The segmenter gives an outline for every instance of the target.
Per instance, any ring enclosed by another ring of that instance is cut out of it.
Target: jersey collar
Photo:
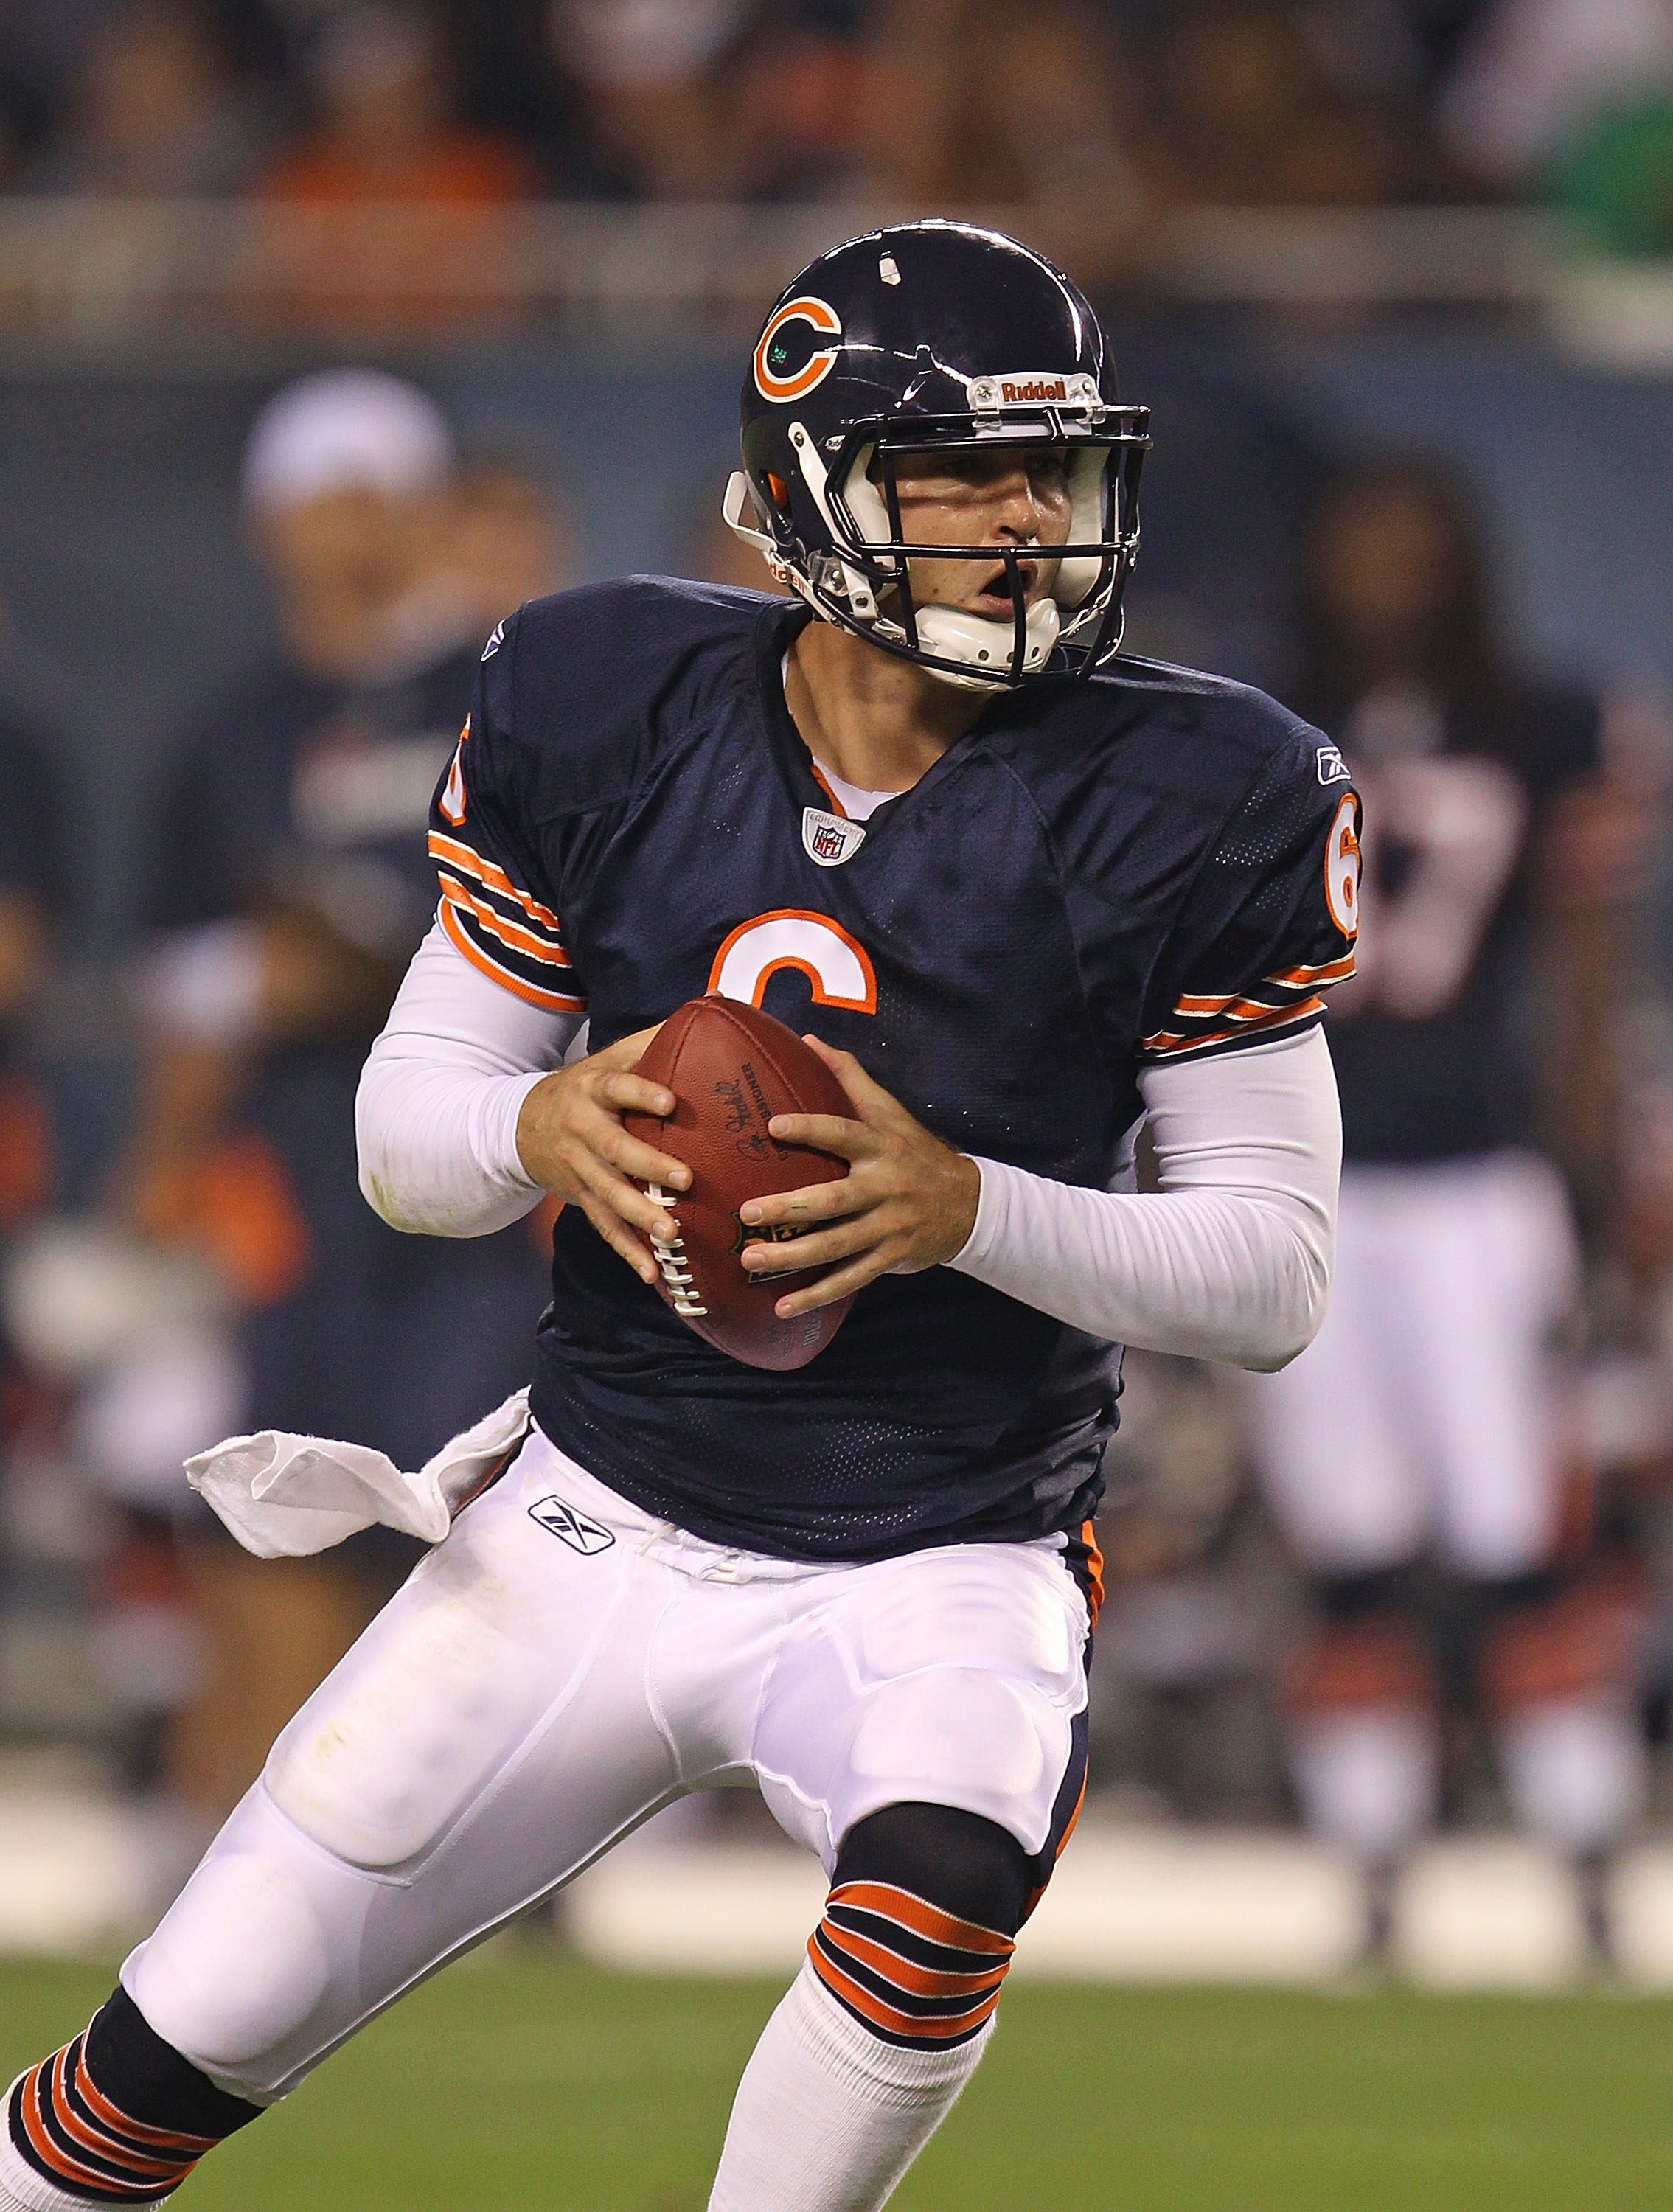
[[[791,716],[785,697],[782,665],[785,653],[813,616],[812,611],[800,602],[771,604],[763,609],[755,635],[757,675],[763,721],[777,769],[799,820],[804,810],[832,811],[832,793],[816,772],[811,752]],[[953,744],[910,787],[882,801],[866,821],[867,843],[874,851],[879,839],[916,799],[964,762],[982,739],[982,721]]]
[[[757,671],[763,719],[776,766],[799,819],[805,809],[842,811],[824,782],[819,778],[810,751],[789,712],[786,700],[782,670],[784,655],[812,617],[811,610],[800,603],[764,608],[756,632]],[[906,793],[878,805],[866,824],[868,838],[891,815]]]

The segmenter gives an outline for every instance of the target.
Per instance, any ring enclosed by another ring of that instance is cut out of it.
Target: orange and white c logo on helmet
[[[757,389],[767,400],[782,403],[798,399],[812,391],[830,371],[835,363],[842,337],[841,319],[829,303],[812,295],[802,295],[785,304],[774,313],[764,329],[753,356],[753,373]],[[830,337],[836,343],[816,347],[804,366],[786,376],[775,373],[774,356],[782,362],[788,356],[779,338],[786,325],[796,320],[808,323],[816,333]]]

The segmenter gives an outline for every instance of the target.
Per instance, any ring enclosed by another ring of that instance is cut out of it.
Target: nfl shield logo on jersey
[[[613,1532],[552,1493],[529,1506],[530,1515],[544,1528],[583,1555],[590,1557],[612,1546],[615,1540]]]
[[[804,810],[802,832],[804,846],[810,857],[820,866],[830,867],[841,865],[860,848],[867,833],[862,826],[849,818],[810,806]]]

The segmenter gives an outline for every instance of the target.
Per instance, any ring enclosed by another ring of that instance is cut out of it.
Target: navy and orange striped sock
[[[21,2076],[7,2099],[7,2126],[13,2150],[38,2177],[74,2198],[98,2204],[137,2205],[159,2203],[176,2191],[205,2152],[258,2115],[261,2108],[223,2092],[154,2033],[125,1990],[119,1989],[84,2033]]]
[[[940,1910],[907,1889],[880,1881],[842,1881],[829,1893],[824,1917],[808,1943],[809,1958],[823,1983],[844,2007],[882,2039],[910,2048],[946,2049],[974,2038],[994,2013],[1015,1946],[1012,1936]]]

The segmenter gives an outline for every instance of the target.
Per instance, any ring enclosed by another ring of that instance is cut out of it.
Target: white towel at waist
[[[525,1389],[449,1442],[416,1474],[402,1473],[385,1454],[363,1445],[270,1430],[228,1439],[184,1462],[188,1479],[243,1547],[261,1558],[316,1554],[377,1522],[433,1544],[442,1540],[456,1512],[520,1443],[531,1425]]]

